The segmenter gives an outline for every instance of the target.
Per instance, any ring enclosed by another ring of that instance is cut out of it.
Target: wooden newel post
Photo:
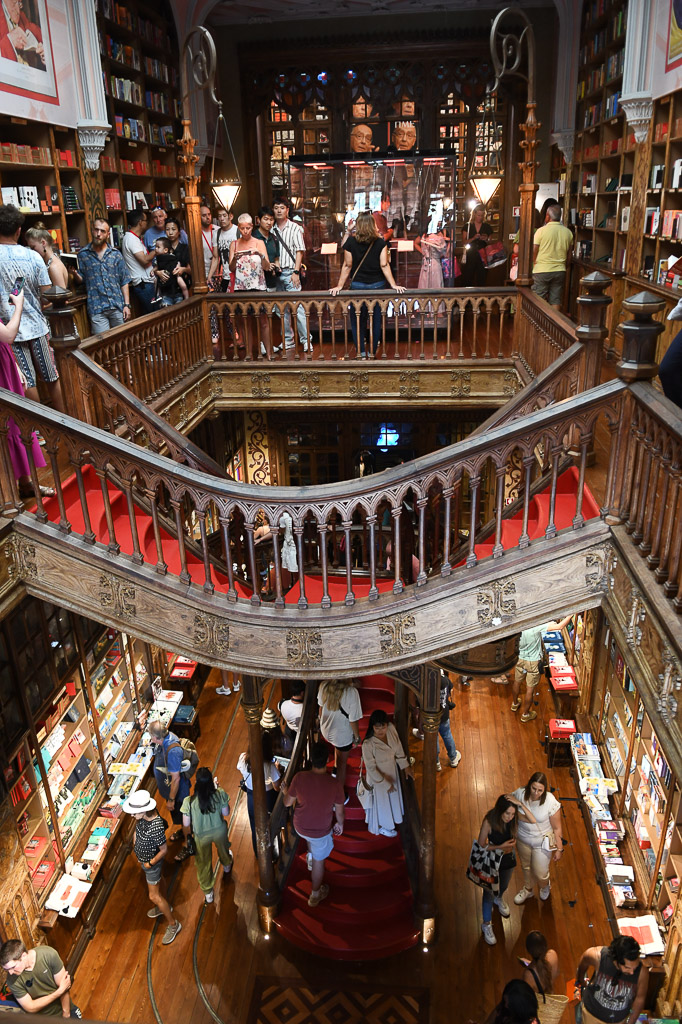
[[[253,802],[256,839],[256,853],[259,876],[259,887],[257,898],[260,926],[266,934],[270,932],[280,896],[275,877],[263,765],[262,731],[260,722],[263,711],[263,701],[258,679],[252,676],[244,675],[242,679],[242,706],[248,727],[250,761],[252,770]]]
[[[71,416],[84,422],[87,421],[84,398],[80,383],[80,371],[76,362],[70,355],[79,348],[81,341],[75,321],[75,310],[68,302],[74,297],[72,292],[59,286],[52,286],[42,294],[52,305],[44,311],[50,325],[51,343],[55,353],[65,410]]]
[[[623,301],[623,307],[633,315],[633,320],[621,323],[618,329],[622,332],[623,340],[622,356],[616,367],[616,375],[628,384],[638,380],[649,380],[658,374],[658,366],[656,352],[658,337],[664,330],[664,325],[653,318],[654,314],[659,312],[664,308],[665,302],[648,291],[643,291]]]
[[[601,381],[601,373],[604,341],[608,335],[606,324],[606,312],[613,299],[604,293],[611,283],[610,277],[597,271],[582,278],[581,285],[585,292],[577,298],[579,321],[579,325],[575,332],[584,347],[579,391],[583,392],[597,386]]]

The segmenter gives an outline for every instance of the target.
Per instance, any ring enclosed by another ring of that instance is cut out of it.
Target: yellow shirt
[[[534,273],[553,273],[565,270],[567,254],[573,245],[573,236],[570,230],[557,221],[550,221],[536,231],[534,237],[534,244],[539,246],[537,258],[533,268]]]

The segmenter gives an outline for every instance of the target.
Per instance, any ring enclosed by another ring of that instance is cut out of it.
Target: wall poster
[[[682,0],[670,0],[669,6],[668,25],[668,33],[666,59],[666,73],[682,64]]]
[[[59,104],[48,13],[46,0],[0,0],[0,89],[23,97],[40,99],[44,103]]]

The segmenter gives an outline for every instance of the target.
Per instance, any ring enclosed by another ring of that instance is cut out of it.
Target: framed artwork
[[[351,153],[366,154],[387,150],[391,148],[397,152],[412,153],[418,146],[418,122],[414,120],[394,120],[381,122],[356,122],[351,125],[349,141],[349,148]]]
[[[59,104],[53,56],[48,13],[46,0],[0,0],[0,89],[22,96],[39,99],[45,103]]]
[[[682,0],[669,0],[668,29],[668,33],[666,53],[666,72],[678,67],[682,64]]]

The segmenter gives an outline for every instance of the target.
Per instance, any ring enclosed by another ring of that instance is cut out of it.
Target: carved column
[[[422,940],[426,946],[434,940],[435,933],[436,906],[434,892],[434,866],[436,819],[436,764],[438,757],[438,729],[441,717],[440,700],[441,669],[436,665],[432,663],[419,666],[421,721],[424,734],[421,815],[421,826],[419,844],[419,871],[416,913],[421,920]]]
[[[73,296],[72,292],[57,286],[52,286],[43,293],[45,298],[52,304],[44,311],[50,325],[51,341],[55,353],[58,371],[60,376],[64,407],[68,414],[84,422],[87,421],[84,398],[81,387],[79,369],[74,359],[69,357],[81,344],[74,318],[74,308],[67,304]]]
[[[268,811],[266,801],[265,776],[262,768],[263,762],[262,735],[260,722],[263,710],[263,702],[261,688],[258,678],[247,675],[242,675],[242,706],[248,727],[250,761],[252,768],[252,778],[256,843],[256,852],[259,875],[259,887],[257,898],[260,925],[265,933],[269,933],[279,900],[279,891],[275,879]]]
[[[182,138],[178,144],[181,151],[178,159],[185,167],[184,183],[185,193],[184,201],[185,213],[185,224],[189,243],[194,295],[208,292],[202,245],[200,214],[201,198],[198,194],[198,181],[195,175],[195,168],[198,158],[194,150],[198,140],[193,138],[190,119],[185,117],[182,121],[183,131]]]
[[[651,14],[651,0],[637,0],[637,3],[629,5],[621,96],[619,101],[627,120],[627,129],[634,132],[637,145],[633,173],[625,271],[630,275],[638,275],[641,267],[646,201],[646,193],[651,156],[652,134],[649,130],[653,112],[652,79],[652,59],[649,52],[652,21]]]
[[[441,716],[441,710],[425,710],[422,705],[420,719],[424,736],[423,749],[423,768],[421,814],[421,827],[419,845],[419,873],[416,912],[421,921],[423,943],[427,944],[434,939],[436,910],[434,886],[435,832],[436,806],[436,764],[438,756],[438,732]]]
[[[522,182],[519,187],[521,206],[519,237],[519,257],[517,287],[530,287],[532,283],[532,249],[535,226],[535,196],[538,186],[534,176],[538,165],[535,155],[538,144],[537,131],[540,125],[535,116],[536,103],[527,103],[527,119],[521,127],[524,136],[520,144],[524,154],[524,159],[519,165],[522,175]]]

